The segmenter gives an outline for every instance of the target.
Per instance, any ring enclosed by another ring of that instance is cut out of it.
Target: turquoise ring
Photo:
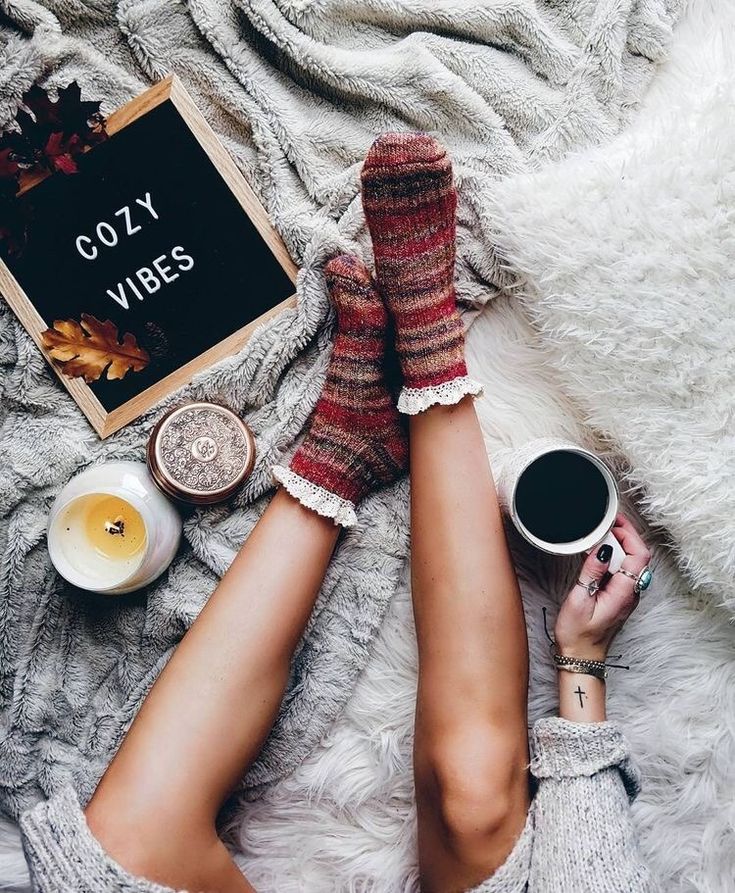
[[[648,565],[640,573],[637,578],[634,591],[637,595],[649,588],[653,579],[653,573]]]
[[[617,573],[621,573],[635,581],[634,586],[634,591],[635,595],[639,595],[644,591],[649,588],[653,579],[653,573],[648,565],[640,573],[636,574],[622,567],[618,569]]]

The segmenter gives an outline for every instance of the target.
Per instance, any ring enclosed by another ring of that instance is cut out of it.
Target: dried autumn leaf
[[[76,173],[77,168],[72,159],[107,138],[104,118],[100,112],[100,101],[81,101],[81,88],[75,81],[58,91],[58,100],[52,101],[45,89],[35,85],[23,95],[21,102],[25,108],[19,109],[14,120],[15,127],[3,134],[1,146],[11,149],[13,160],[19,163],[23,169],[57,171],[64,173]]]
[[[80,84],[73,82],[67,86],[58,89],[58,100],[52,101],[45,89],[35,85],[22,96],[21,103],[25,108],[19,109],[9,129],[0,134],[0,256],[20,256],[27,242],[29,215],[33,210],[24,203],[23,209],[11,205],[20,184],[34,184],[39,174],[59,172],[66,175],[78,173],[78,159],[86,150],[95,146],[107,138],[105,117],[100,113],[100,101],[82,101]]]
[[[74,155],[79,155],[81,142],[76,134],[66,138],[62,133],[56,132],[51,134],[44,149],[44,155],[51,170],[69,174],[78,173],[78,168]]]
[[[33,121],[29,122],[33,126],[45,129],[47,133],[57,130],[61,130],[62,126],[59,114],[61,107],[58,101],[52,101],[47,91],[35,83],[30,89],[23,94],[22,103],[33,114]],[[27,113],[21,110],[18,115],[17,119],[22,129],[29,124],[26,120]]]
[[[109,320],[102,322],[88,314],[82,314],[81,324],[73,320],[55,320],[53,327],[42,333],[43,344],[52,358],[60,364],[62,373],[72,378],[83,377],[87,383],[99,380],[107,369],[107,380],[121,380],[130,371],[140,371],[146,368],[150,360],[148,352],[138,345],[135,336],[127,332],[120,343],[118,328]]]
[[[74,134],[89,145],[93,145],[106,139],[105,120],[100,111],[101,101],[82,101],[81,96],[81,88],[77,82],[73,80],[67,87],[59,88],[57,105],[58,109],[58,119],[61,124],[62,131],[67,135]]]

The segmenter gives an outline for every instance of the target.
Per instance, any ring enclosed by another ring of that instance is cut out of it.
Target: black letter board
[[[102,438],[128,423],[207,366],[240,348],[257,325],[291,302],[297,270],[259,202],[179,81],[171,76],[110,116],[106,125],[110,138],[81,156],[78,174],[47,176],[17,197],[32,206],[27,243],[20,256],[0,262],[0,289],[38,345],[41,333],[57,320],[80,320],[83,313],[115,323],[120,335],[131,333],[151,357],[147,367],[111,381],[104,376],[90,384],[58,374]]]

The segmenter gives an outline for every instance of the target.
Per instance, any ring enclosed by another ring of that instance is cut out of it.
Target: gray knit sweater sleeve
[[[539,783],[523,834],[503,866],[472,893],[615,893],[654,893],[657,888],[640,856],[630,812],[630,803],[639,792],[639,778],[630,760],[628,746],[619,728],[612,723],[580,724],[557,718],[538,720],[533,730],[531,771]]]
[[[75,792],[67,787],[47,801],[41,803],[23,815],[20,822],[24,849],[30,872],[33,893],[177,893],[171,889],[131,875],[107,855],[90,831]]]
[[[619,728],[614,723],[579,724],[556,718],[537,721],[533,731],[533,758],[530,769],[540,784],[533,802],[535,836],[529,876],[529,890],[547,893],[568,893],[572,890],[600,893],[653,893],[657,888],[641,858],[629,806],[639,791],[639,777],[631,762],[627,743]]]

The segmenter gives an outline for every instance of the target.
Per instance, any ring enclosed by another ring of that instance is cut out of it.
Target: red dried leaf
[[[34,164],[36,159],[37,150],[19,130],[12,130],[4,133],[0,138],[0,145],[2,145],[3,151],[8,151],[8,161],[13,163],[19,170],[28,168]]]
[[[96,145],[107,137],[103,118],[100,113],[100,101],[81,101],[81,89],[76,81],[58,91],[58,100],[52,101],[45,90],[35,85],[23,95],[22,102],[28,111],[20,108],[15,119],[19,129],[6,134],[8,145],[21,165],[25,168],[39,166],[51,171],[62,170],[67,173],[76,172],[76,166],[70,162],[69,158],[56,160],[65,155],[75,157],[87,148]]]
[[[46,91],[38,85],[34,85],[22,96],[22,104],[32,113],[34,126],[48,133],[62,129],[59,117],[59,107],[58,102],[53,102]],[[18,116],[21,130],[25,130],[28,125],[26,112],[21,111]]]
[[[88,142],[98,142],[107,137],[104,128],[97,125],[105,123],[100,111],[101,101],[81,101],[81,88],[77,82],[73,82],[66,87],[58,89],[58,119],[60,123],[62,132],[66,134],[75,134],[81,138],[86,137]]]
[[[20,175],[43,171],[73,174],[78,172],[77,159],[86,149],[96,145],[107,138],[104,118],[100,112],[100,102],[82,101],[80,87],[75,81],[58,91],[58,100],[52,101],[44,89],[35,85],[21,98],[26,109],[20,108],[15,117],[15,128],[0,135],[0,184],[5,184],[0,190],[0,251],[6,255],[19,253],[25,244],[27,232],[26,210],[20,209],[14,201]]]
[[[49,138],[43,150],[49,166],[53,170],[67,174],[78,173],[78,167],[74,157],[82,152],[83,146],[82,142],[76,134],[66,137],[60,132],[54,132]]]

